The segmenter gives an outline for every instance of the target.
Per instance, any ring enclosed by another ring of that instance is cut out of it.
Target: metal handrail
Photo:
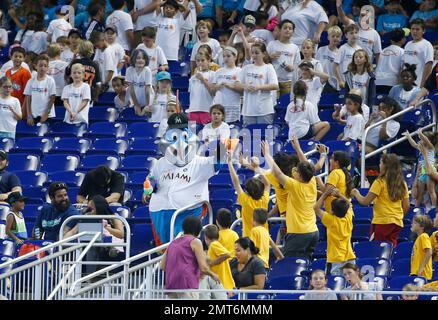
[[[268,222],[281,222],[286,221],[286,218],[284,217],[270,217],[272,218],[268,218]],[[235,230],[234,229],[238,224],[242,222],[242,218],[239,218],[234,221],[230,227],[231,230]]]
[[[408,138],[405,136],[400,138],[390,143],[385,145],[370,153],[366,154],[366,149],[365,147],[366,139],[370,130],[383,124],[393,119],[397,118],[406,113],[416,109],[425,104],[430,104],[432,109],[432,123],[425,126],[423,129],[427,129],[432,128],[433,131],[436,131],[436,126],[437,122],[436,117],[436,107],[433,101],[429,99],[427,99],[422,101],[422,102],[415,106],[411,106],[393,115],[375,123],[371,125],[365,129],[362,135],[362,144],[363,144],[361,152],[361,187],[364,188],[365,186],[365,160],[395,145],[397,145],[406,140]],[[413,136],[419,133],[415,132],[411,134]]]
[[[174,240],[174,234],[175,224],[177,216],[183,212],[197,208],[205,204],[207,207],[209,219],[209,224],[213,224],[213,213],[212,208],[209,202],[210,201],[203,200],[196,203],[187,206],[177,210],[173,213],[171,220],[170,227],[170,242]]]

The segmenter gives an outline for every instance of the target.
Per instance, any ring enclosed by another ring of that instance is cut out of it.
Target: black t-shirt
[[[239,273],[238,268],[238,261],[235,257],[230,263],[231,270],[234,281],[237,288],[247,287],[255,284],[254,281],[254,275],[266,274],[266,270],[262,261],[262,260],[255,256],[250,258],[250,259],[243,269]]]
[[[92,19],[88,25],[83,35],[85,39],[89,40],[92,32],[95,31],[104,32],[105,30],[105,26],[101,21],[94,19]]]
[[[123,175],[115,171],[111,170],[111,174],[110,181],[108,185],[104,187],[97,186],[93,179],[94,170],[88,172],[85,176],[80,188],[78,195],[80,195],[89,199],[96,195],[100,195],[106,198],[113,193],[117,193],[121,194],[121,198],[118,202],[122,203],[123,201],[125,187]]]
[[[432,70],[431,74],[430,75],[425,82],[424,86],[429,92],[430,93],[438,89],[438,63]]]
[[[71,66],[76,63],[80,63],[84,66],[85,70],[84,82],[90,85],[92,98],[93,102],[97,100],[97,84],[102,82],[101,78],[100,73],[99,65],[94,61],[90,59],[86,58],[78,58],[80,59],[75,59],[66,67],[65,72],[65,77],[68,81],[68,83],[72,83],[72,80],[70,76],[71,72]]]
[[[4,171],[0,172],[0,193],[6,193],[11,192],[11,190],[15,187],[20,187],[21,183],[19,179],[14,173],[10,172],[9,172]]]

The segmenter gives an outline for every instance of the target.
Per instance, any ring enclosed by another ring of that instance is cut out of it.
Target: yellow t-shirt
[[[242,226],[242,237],[249,237],[251,229],[253,228],[253,213],[254,209],[259,208],[268,209],[269,199],[269,193],[265,192],[260,200],[255,200],[248,195],[244,192],[242,192],[238,195],[237,202],[243,207],[241,212],[243,225]],[[268,228],[268,224],[266,222],[266,228]]]
[[[288,198],[286,216],[287,233],[295,233],[300,234],[316,232],[318,229],[316,225],[316,216],[313,207],[317,200],[317,193],[316,180],[314,176],[308,183],[303,183],[287,176],[284,188],[289,191]]]
[[[211,266],[211,270],[218,275],[219,279],[220,279],[222,284],[225,289],[233,289],[235,285],[234,280],[232,276],[229,260],[226,260],[219,264]],[[208,257],[212,260],[216,260],[220,256],[224,254],[229,254],[230,252],[218,241],[212,241],[209,246],[208,253],[207,251]]]
[[[438,261],[438,231],[434,231],[430,237],[430,240],[433,253],[433,261]]]
[[[270,241],[270,237],[269,233],[264,226],[257,226],[257,227],[253,227],[250,234],[250,238],[254,243],[256,247],[260,250],[258,255],[257,256],[263,261],[265,268],[269,268],[269,255]]]
[[[327,229],[327,263],[338,263],[348,261],[356,258],[352,248],[351,239],[353,227],[353,216],[350,210],[349,210],[344,218],[340,218],[330,213],[326,213],[323,215],[322,222]]]
[[[414,244],[413,250],[411,258],[411,272],[410,270],[411,275],[416,275],[424,277],[429,280],[432,278],[432,259],[429,259],[426,265],[422,274],[418,274],[420,266],[425,256],[425,249],[432,249],[430,239],[427,233],[424,233],[418,236]]]
[[[378,178],[373,183],[369,191],[377,196],[374,202],[373,213],[373,217],[372,224],[395,224],[403,228],[403,220],[404,214],[402,204],[402,200],[391,201],[388,192],[387,184],[384,179]],[[407,186],[403,198],[406,199],[410,198],[409,197]]]
[[[236,257],[235,256],[235,243],[239,238],[238,234],[234,231],[230,229],[222,229],[224,230],[219,230],[219,240],[218,240],[230,253],[232,258]]]
[[[347,188],[346,185],[346,177],[344,172],[340,169],[335,169],[330,172],[330,173],[328,177],[327,184],[333,185],[334,187],[338,189],[340,194],[347,198],[346,193]],[[324,208],[325,206],[325,211],[329,213],[332,213],[331,206],[331,202],[336,198],[332,196],[328,196],[325,201]]]
[[[266,173],[266,177],[271,184],[275,191],[277,203],[280,214],[284,214],[280,216],[284,216],[285,213],[287,208],[287,203],[288,191],[284,189],[278,181],[271,172],[267,174]]]

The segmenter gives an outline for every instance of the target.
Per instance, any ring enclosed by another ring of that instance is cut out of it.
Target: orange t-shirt
[[[31,73],[26,69],[24,67],[20,67],[17,71],[13,71],[13,67],[7,70],[5,75],[11,79],[13,88],[12,95],[12,96],[17,98],[20,102],[23,108],[25,97],[24,93],[25,87],[28,81],[31,77]]]

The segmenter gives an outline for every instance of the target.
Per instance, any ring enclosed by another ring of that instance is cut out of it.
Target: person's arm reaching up
[[[283,187],[287,179],[287,177],[281,170],[275,162],[271,154],[270,155],[269,145],[266,141],[262,141],[262,152],[265,158],[266,163],[271,169],[274,176]]]
[[[227,153],[227,161],[230,174],[232,182],[236,192],[238,195],[243,192],[243,190],[240,184],[238,176],[234,168],[232,161],[232,154],[229,150]]]

